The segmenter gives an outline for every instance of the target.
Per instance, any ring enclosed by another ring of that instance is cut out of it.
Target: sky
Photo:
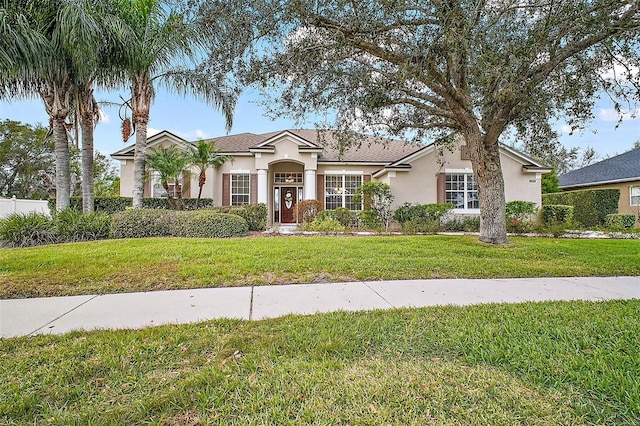
[[[149,136],[163,130],[167,130],[189,141],[217,137],[226,135],[224,120],[220,112],[201,102],[159,90],[152,106],[149,127]],[[590,125],[590,129],[570,136],[568,126],[558,123],[558,130],[561,134],[561,141],[567,148],[578,147],[582,149],[593,147],[602,159],[624,152],[632,148],[634,142],[640,138],[640,113],[635,119],[629,116],[616,128],[618,119],[612,103],[604,100],[598,103],[594,112],[596,118]],[[259,134],[292,128],[314,128],[313,116],[299,126],[293,120],[281,119],[273,120],[263,115],[263,109],[258,103],[260,98],[257,92],[249,90],[241,96],[234,114],[234,124],[230,134],[235,134],[247,132]],[[95,132],[95,149],[106,155],[110,154],[134,143],[136,137],[131,137],[126,145],[122,142],[118,108],[105,106],[103,121],[97,125]],[[29,100],[28,101],[0,102],[0,120],[9,119],[26,123],[48,125],[48,118],[40,100]],[[118,101],[120,92],[96,93],[98,101]]]

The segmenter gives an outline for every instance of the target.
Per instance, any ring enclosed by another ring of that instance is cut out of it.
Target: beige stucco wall
[[[120,160],[120,196],[125,197],[133,197],[133,189],[134,185],[133,181],[134,173],[134,166],[133,159],[129,160]]]
[[[417,203],[437,203],[437,177],[439,173],[443,173],[447,170],[467,170],[472,174],[472,166],[470,160],[461,160],[459,150],[452,151],[446,150],[440,154],[434,148],[424,155],[410,163],[412,167],[409,171],[398,171],[389,173],[381,178],[389,184],[395,197],[394,208],[399,206],[406,202]],[[501,162],[505,184],[505,195],[506,201],[520,200],[535,202],[538,207],[541,203],[541,180],[539,174],[533,173],[525,173],[520,162],[515,160],[509,153],[501,152]]]

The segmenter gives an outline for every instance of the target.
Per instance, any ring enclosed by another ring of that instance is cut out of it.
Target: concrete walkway
[[[288,314],[309,314],[342,310],[351,311],[444,305],[465,305],[491,303],[554,300],[585,300],[640,299],[640,277],[589,277],[585,278],[536,278],[514,279],[459,279],[363,282],[245,287],[164,291],[137,293],[6,300],[0,300],[0,337],[25,336],[39,334],[60,334],[75,330],[138,328],[170,323],[189,323],[219,318],[235,318],[253,320],[278,317]]]

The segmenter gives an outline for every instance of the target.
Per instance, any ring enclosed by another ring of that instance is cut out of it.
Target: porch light
[[[294,179],[292,175],[287,175],[286,179],[285,177],[285,182],[288,183],[293,183],[294,181]]]

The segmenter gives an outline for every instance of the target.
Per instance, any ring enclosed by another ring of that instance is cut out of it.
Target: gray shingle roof
[[[336,148],[337,142],[330,131],[325,131],[320,134],[316,130],[304,129],[290,129],[289,132],[298,136],[313,144],[323,148],[323,151],[318,160],[332,162],[366,162],[389,163],[404,157],[422,148],[423,146],[395,140],[387,139],[382,140],[366,136],[362,138],[359,146],[346,149],[341,156]],[[248,152],[252,148],[285,131],[277,131],[259,135],[248,133],[218,137],[210,140],[215,140],[217,149],[227,153]]]
[[[630,151],[585,167],[580,169],[575,170],[559,176],[559,185],[561,188],[582,186],[587,186],[600,183],[640,179],[640,147]]]

